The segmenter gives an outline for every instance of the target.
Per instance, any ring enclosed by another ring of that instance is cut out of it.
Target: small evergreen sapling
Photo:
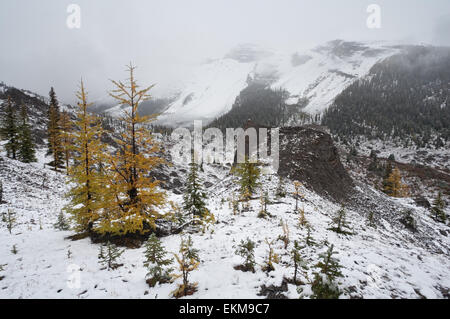
[[[314,274],[314,279],[311,288],[313,292],[312,299],[338,299],[341,294],[340,290],[335,281],[339,277],[343,276],[340,270],[342,267],[339,263],[337,259],[332,256],[337,253],[333,251],[335,245],[331,245],[325,253],[320,255],[321,261],[314,266],[320,270]]]
[[[368,225],[371,227],[376,228],[376,225],[374,219],[374,213],[372,210],[368,215]]]
[[[158,283],[165,283],[170,282],[171,278],[171,273],[174,268],[168,268],[166,267],[173,263],[173,259],[167,259],[166,257],[167,253],[163,246],[161,242],[153,232],[149,237],[145,244],[145,257],[144,266],[147,268],[148,272],[146,276],[147,278],[147,282],[150,287],[154,287]]]
[[[247,239],[246,241],[242,240],[237,249],[235,253],[245,259],[245,260],[242,266],[235,267],[235,269],[240,269],[244,271],[250,271],[254,273],[255,271],[255,258],[254,256],[255,242],[254,242],[248,238]]]
[[[437,196],[433,202],[432,211],[432,215],[435,220],[442,223],[445,223],[446,219],[446,215],[444,211],[445,205],[445,203],[443,199],[442,198],[442,194],[440,191]]]
[[[295,285],[298,285],[299,283],[297,279],[297,275],[300,267],[301,268],[306,269],[306,264],[301,256],[301,252],[302,248],[297,240],[294,241],[294,246],[291,251],[291,256],[294,266],[294,275],[293,280]]]
[[[184,203],[183,208],[193,216],[196,216],[202,218],[207,211],[206,204],[207,197],[206,193],[203,189],[203,182],[198,173],[199,169],[194,157],[192,157],[190,165],[190,171],[187,179],[186,190],[183,199]]]
[[[337,233],[347,235],[351,235],[352,233],[345,230],[344,229],[344,228],[348,228],[349,226],[346,220],[346,214],[345,209],[346,208],[342,207],[337,211],[336,216],[332,218],[332,223],[330,224],[335,226],[330,228],[329,229],[336,232]]]
[[[12,247],[11,251],[13,254],[17,254],[18,252],[16,245],[14,244]]]
[[[169,215],[171,217],[171,221],[175,223],[178,226],[182,226],[186,221],[186,217],[181,207],[176,203],[172,201],[169,201],[169,205],[171,209],[171,211]]]
[[[8,209],[6,216],[6,226],[10,234],[12,233],[12,229],[16,226],[16,215],[15,213],[12,209]]]
[[[57,221],[53,226],[57,229],[63,231],[69,230],[70,227],[62,211],[61,211],[58,216],[58,220]]]
[[[243,200],[246,201],[250,200],[259,184],[259,180],[261,172],[260,168],[259,168],[257,163],[249,161],[248,157],[246,155],[244,163],[239,163],[235,169],[235,173],[238,177],[238,184],[240,185],[240,189],[241,195]]]
[[[115,262],[120,258],[120,257],[123,253],[125,251],[120,249],[115,245],[113,244],[108,241],[105,245],[100,246],[100,251],[98,256],[99,260],[99,262],[105,266],[108,270],[112,269],[116,269],[122,265]]]
[[[311,228],[308,224],[307,227],[307,235],[305,239],[305,242],[307,246],[315,246],[316,244],[314,240],[311,235]]]
[[[181,274],[175,275],[174,278],[182,277],[183,281],[178,287],[172,294],[175,298],[179,298],[185,296],[193,294],[196,291],[197,283],[190,283],[188,279],[190,272],[198,268],[200,261],[198,254],[199,250],[194,248],[190,235],[187,240],[182,238],[180,246],[179,255],[174,254],[178,263]]]
[[[280,176],[279,178],[277,187],[276,192],[276,197],[279,198],[285,198],[286,196],[286,189],[283,177]]]

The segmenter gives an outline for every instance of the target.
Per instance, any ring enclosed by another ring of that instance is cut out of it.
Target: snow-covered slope
[[[291,95],[290,102],[295,103],[298,98],[308,99],[308,103],[304,110],[305,111],[312,114],[322,112],[333,102],[334,98],[355,80],[366,75],[374,64],[398,51],[379,44],[367,44],[338,41],[334,41],[308,52],[304,56],[294,55],[292,58],[291,65],[282,70],[278,79],[271,87],[281,87],[287,90]],[[295,65],[295,60],[300,58],[299,65]]]
[[[25,164],[0,156],[0,177],[4,185],[4,199],[8,203],[0,205],[0,215],[11,208],[17,215],[17,224],[10,235],[3,222],[0,229],[0,265],[4,265],[4,271],[0,271],[0,298],[169,298],[181,280],[149,288],[145,281],[146,270],[143,266],[144,248],[126,249],[120,261],[124,265],[115,270],[107,271],[98,261],[99,244],[92,244],[89,239],[74,241],[65,238],[74,231],[58,231],[52,226],[67,200],[63,195],[67,188],[65,175],[42,168],[44,150],[39,150],[40,163]],[[320,255],[333,243],[344,276],[339,279],[339,285],[343,292],[342,298],[448,298],[450,283],[449,237],[446,225],[438,224],[430,218],[428,211],[415,205],[411,199],[391,199],[375,190],[360,184],[357,194],[363,200],[381,200],[388,203],[383,210],[374,212],[375,227],[368,226],[367,218],[360,210],[348,209],[348,218],[353,236],[340,235],[329,230],[331,219],[339,207],[303,187],[301,191],[306,196],[299,206],[304,207],[306,219],[311,227],[311,234],[316,244],[303,248],[301,254],[309,268],[299,274],[303,290],[302,296],[308,298],[312,292],[309,283]],[[275,201],[267,207],[271,218],[262,219],[257,217],[260,206],[259,199],[250,201],[251,210],[234,216],[227,201],[237,187],[226,170],[206,164],[201,175],[214,185],[208,189],[208,207],[218,221],[205,231],[192,234],[194,247],[199,249],[201,264],[189,277],[192,282],[198,282],[198,291],[187,298],[265,298],[260,295],[262,285],[279,287],[278,293],[290,298],[299,298],[295,284],[285,282],[282,278],[293,278],[293,268],[290,252],[296,239],[304,246],[307,229],[298,225],[299,215],[293,212],[296,200],[290,196]],[[242,272],[233,268],[244,261],[235,254],[236,246],[248,237],[255,242],[256,273]],[[418,232],[413,233],[396,222],[400,209],[411,208],[418,223]],[[273,271],[266,273],[261,269],[268,254],[266,239],[273,242],[272,247],[280,259]],[[177,253],[182,234],[162,237],[163,246],[170,252]],[[278,176],[271,174],[262,178],[263,188],[273,195],[277,186]],[[286,250],[280,237],[282,233],[281,221],[288,225],[290,232],[290,242]],[[169,193],[169,199],[181,205],[182,196]],[[288,194],[293,192],[292,182],[288,182]],[[11,251],[15,244],[16,254]]]
[[[238,95],[247,85],[249,79],[262,79],[268,82],[274,88],[283,88],[291,94],[288,103],[295,104],[301,99],[309,101],[304,111],[314,114],[322,112],[328,107],[336,96],[355,80],[367,74],[370,68],[377,62],[397,52],[394,48],[378,43],[372,43],[368,44],[336,40],[315,48],[306,52],[282,52],[263,49],[254,45],[242,45],[234,49],[222,59],[214,60],[200,66],[193,77],[189,79],[177,98],[169,106],[159,119],[160,123],[174,126],[192,124],[193,119],[201,119],[207,122],[229,111]],[[109,110],[109,114],[116,115],[119,108],[115,107]]]
[[[179,96],[161,116],[160,121],[174,125],[187,123],[196,119],[208,121],[222,114],[230,109],[240,91],[246,86],[248,76],[254,71],[255,65],[253,62],[240,62],[230,58],[225,58],[201,66],[194,77]]]

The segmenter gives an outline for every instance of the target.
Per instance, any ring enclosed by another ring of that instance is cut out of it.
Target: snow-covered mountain
[[[193,77],[189,79],[177,98],[171,103],[159,118],[160,123],[168,125],[183,125],[191,123],[195,119],[201,119],[208,122],[229,111],[238,95],[247,85],[249,80],[264,80],[273,88],[282,88],[289,92],[290,96],[287,102],[295,105],[299,100],[308,101],[304,111],[312,114],[321,113],[331,104],[336,96],[357,79],[366,75],[374,64],[399,51],[382,43],[361,43],[336,40],[304,52],[298,52],[288,53],[265,49],[255,45],[245,44],[233,49],[221,59],[213,60],[200,66]],[[109,113],[114,114],[117,107],[113,107]]]

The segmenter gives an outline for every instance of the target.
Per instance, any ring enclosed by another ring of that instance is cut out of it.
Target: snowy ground
[[[99,245],[91,243],[89,239],[74,241],[66,239],[73,231],[57,231],[53,227],[59,213],[67,201],[63,195],[67,188],[64,175],[42,167],[44,158],[40,151],[39,162],[34,164],[24,164],[4,158],[0,163],[0,176],[4,186],[4,199],[9,203],[0,205],[0,214],[12,209],[17,213],[18,224],[10,235],[3,222],[0,229],[0,264],[6,264],[0,275],[5,277],[0,281],[0,298],[168,298],[180,279],[172,283],[149,288],[145,281],[146,271],[143,266],[143,248],[126,250],[119,261],[125,265],[115,270],[107,271],[98,262]],[[305,248],[302,253],[310,268],[300,279],[305,282],[310,278],[319,254],[327,248],[325,244],[335,244],[344,276],[339,281],[344,294],[341,298],[444,298],[450,286],[450,232],[445,231],[449,226],[436,224],[425,210],[415,207],[409,199],[392,200],[399,205],[414,208],[419,226],[440,227],[447,235],[436,238],[432,250],[417,244],[411,233],[380,217],[377,228],[368,227],[366,218],[356,211],[348,211],[348,219],[355,235],[349,236],[340,235],[328,230],[331,217],[339,207],[304,189],[305,199],[300,205],[304,207],[306,218],[312,228],[312,236],[319,245]],[[203,233],[192,234],[194,246],[200,250],[201,265],[192,273],[191,280],[198,283],[198,292],[187,298],[265,298],[258,295],[261,285],[280,285],[284,276],[292,278],[293,266],[282,241],[276,239],[282,234],[281,219],[288,224],[290,232],[289,252],[295,239],[304,244],[306,229],[298,226],[298,215],[292,212],[296,201],[289,197],[280,200],[278,204],[269,205],[268,209],[272,217],[267,219],[257,218],[259,200],[251,201],[253,211],[233,215],[227,200],[235,188],[231,183],[231,177],[216,169],[217,183],[212,189],[208,206],[218,221]],[[248,237],[257,243],[256,253],[257,273],[242,272],[234,269],[242,260],[234,252],[240,240]],[[275,241],[275,252],[282,257],[274,272],[266,273],[260,269],[268,253],[268,248],[264,238]],[[177,253],[182,235],[171,235],[161,240],[169,252]],[[276,175],[264,176],[264,187],[273,195],[277,182]],[[289,285],[285,295],[290,298],[299,298],[295,285]],[[170,195],[170,199],[181,203],[181,195]],[[305,298],[310,294],[309,284],[303,286]],[[17,255],[11,252],[13,245],[18,249]],[[214,170],[210,167],[205,167],[205,174]],[[433,253],[438,247],[442,253]],[[79,286],[76,279],[79,274]]]
[[[394,156],[396,161],[403,163],[419,164],[439,169],[448,169],[450,166],[450,142],[447,142],[446,145],[438,149],[432,146],[428,148],[421,148],[417,149],[413,146],[405,147],[401,142],[389,140],[390,141],[383,141],[376,139],[372,140],[368,140],[361,137],[363,141],[359,143],[358,151],[363,155],[369,156],[372,150],[380,152],[376,155],[381,158],[388,158],[392,153]]]

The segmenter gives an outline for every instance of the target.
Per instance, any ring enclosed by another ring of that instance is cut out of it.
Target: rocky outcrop
[[[320,127],[314,128],[310,126],[308,127],[288,127],[280,129],[280,142],[279,165],[278,174],[292,180],[297,180],[320,195],[325,196],[339,203],[348,199],[353,187],[353,182],[349,175],[341,163],[339,155],[330,135]]]

